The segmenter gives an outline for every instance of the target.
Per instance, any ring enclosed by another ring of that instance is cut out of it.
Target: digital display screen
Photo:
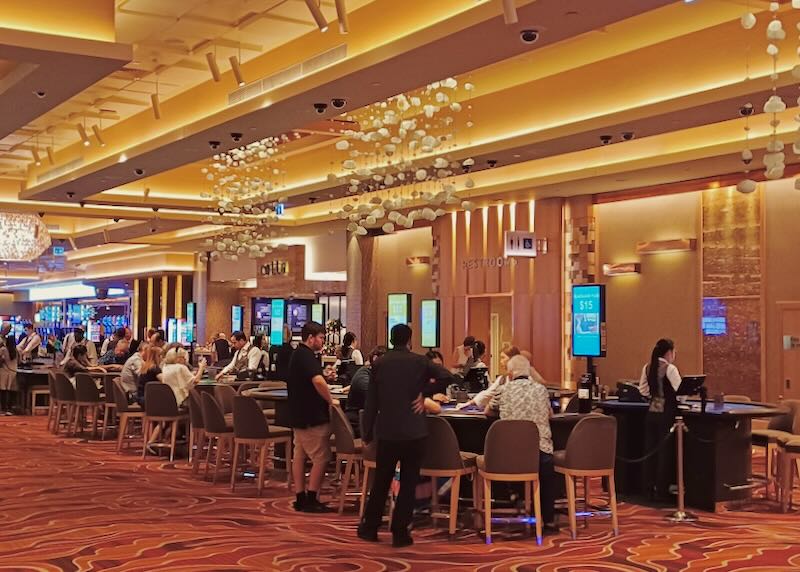
[[[167,322],[167,343],[174,343],[178,342],[178,331],[177,322],[176,318],[169,318]]]
[[[703,309],[701,326],[704,335],[709,336],[722,336],[727,334],[727,308],[724,302],[716,298],[703,298]]]
[[[317,303],[312,305],[311,311],[312,317],[312,321],[316,322],[323,325],[325,324],[325,304]]]
[[[272,299],[271,304],[270,339],[270,344],[274,346],[279,346],[283,344],[283,330],[285,310],[285,300],[281,299]]]
[[[601,357],[605,355],[604,333],[605,323],[605,291],[603,285],[579,285],[572,288],[572,355],[578,357]]]
[[[269,299],[259,298],[253,300],[253,325],[269,325],[271,320],[271,302]]]
[[[404,293],[396,293],[388,295],[387,338],[391,339],[391,331],[394,326],[398,324],[408,324],[411,320],[411,295]],[[390,348],[392,347],[391,343],[387,340]]]
[[[421,334],[421,345],[425,348],[437,348],[440,344],[440,300],[432,299],[421,301],[421,320],[420,324]]]
[[[311,304],[307,301],[290,301],[288,304],[288,322],[293,334],[300,334],[303,326],[309,321],[309,317],[311,310]]]
[[[238,305],[236,306],[232,306],[231,312],[232,328],[232,332],[242,331],[243,307]]]
[[[184,332],[183,336],[185,343],[191,343],[195,341],[194,336],[196,320],[196,303],[192,302],[188,302],[186,305],[186,318],[184,326]]]

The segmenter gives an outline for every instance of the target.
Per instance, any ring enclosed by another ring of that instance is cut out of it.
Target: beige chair
[[[777,490],[778,467],[777,460],[779,438],[787,438],[800,433],[800,400],[784,400],[779,405],[785,412],[770,419],[766,429],[751,429],[751,442],[754,449],[763,448],[765,459],[765,472],[763,476],[765,487],[765,494],[768,501],[770,497],[770,486],[774,485]]]
[[[148,382],[145,387],[145,414],[143,423],[144,429],[144,438],[142,458],[146,458],[149,447],[168,448],[170,452],[169,459],[173,461],[176,448],[178,428],[181,423],[186,424],[188,418],[186,413],[179,411],[174,392],[171,387],[160,382]],[[160,432],[159,438],[164,437],[168,424],[170,429],[170,439],[169,443],[163,441],[149,442],[156,427]]]
[[[236,396],[234,400],[234,436],[233,457],[231,473],[231,491],[235,493],[235,483],[240,459],[239,454],[242,447],[253,447],[259,451],[257,491],[258,496],[262,495],[266,459],[269,446],[281,443],[286,446],[287,486],[291,491],[292,477],[291,465],[292,461],[291,455],[292,429],[285,427],[271,426],[256,400],[250,397]]]
[[[203,392],[201,396],[201,403],[205,435],[208,440],[204,478],[208,478],[211,462],[212,450],[214,454],[214,472],[211,483],[215,484],[226,451],[232,451],[234,440],[234,430],[232,425],[227,421],[219,403],[208,392]]]
[[[343,478],[341,480],[338,514],[342,514],[344,510],[344,504],[353,476],[355,476],[356,491],[360,489],[360,466],[362,462],[362,444],[360,439],[356,439],[352,428],[340,406],[331,407],[331,420],[336,452],[337,473],[340,466],[343,461],[346,465]]]
[[[791,509],[794,486],[794,481],[795,473],[800,474],[800,436],[787,436],[778,436],[778,457],[779,477],[778,481],[779,499],[782,512],[786,512]]]
[[[614,417],[599,415],[590,415],[578,421],[569,436],[565,450],[555,452],[554,457],[555,471],[565,476],[570,526],[572,536],[575,540],[577,533],[576,510],[576,478],[583,478],[584,506],[588,511],[590,496],[590,479],[594,477],[605,477],[608,481],[609,503],[611,513],[613,534],[618,535],[618,521],[614,474],[617,432],[617,423]]]
[[[133,436],[128,433],[129,427],[133,428],[135,419],[144,420],[144,412],[138,404],[128,404],[127,393],[123,387],[120,380],[115,379],[112,384],[112,389],[116,407],[116,412],[119,418],[119,423],[117,441],[117,452],[120,453],[124,442],[130,442]]]
[[[104,404],[94,378],[88,374],[82,373],[76,373],[76,394],[73,422],[73,435],[83,428],[83,418],[82,413],[88,414],[91,413],[92,421],[92,436],[96,437],[100,410]]]
[[[433,479],[432,494],[432,508],[431,513],[435,524],[438,517],[446,515],[449,519],[449,534],[454,536],[456,529],[461,478],[468,475],[472,479],[473,497],[473,508],[478,511],[479,492],[476,461],[477,454],[460,451],[458,440],[452,427],[445,419],[434,416],[427,416],[428,434],[420,474]],[[451,478],[449,515],[440,514],[438,510],[439,502],[436,480],[439,477]]]
[[[55,435],[59,433],[62,423],[66,426],[68,436],[74,411],[76,397],[75,388],[65,374],[61,373],[55,373],[55,385],[57,400],[57,405],[53,428],[52,430]]]
[[[525,420],[498,420],[492,424],[487,433],[485,441],[484,454],[477,457],[476,461],[479,476],[483,482],[484,514],[484,524],[487,544],[491,543],[491,517],[492,504],[491,486],[492,482],[523,482],[525,491],[525,513],[530,516],[532,495],[535,518],[537,543],[541,544],[542,536],[542,520],[539,475],[539,432],[535,423]]]

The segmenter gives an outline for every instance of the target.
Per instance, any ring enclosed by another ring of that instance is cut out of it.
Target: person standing
[[[474,360],[472,353],[476,340],[474,336],[469,335],[464,338],[462,345],[455,348],[452,359],[453,363],[453,372],[463,375],[470,369]]]
[[[376,471],[365,512],[357,533],[362,540],[378,542],[377,532],[381,524],[388,492],[395,474],[396,463],[400,462],[400,489],[390,528],[393,536],[393,547],[403,547],[413,544],[409,529],[411,522],[416,489],[427,435],[427,422],[424,413],[423,393],[430,379],[438,375],[433,363],[425,357],[409,351],[412,331],[408,325],[398,324],[392,328],[390,336],[392,348],[372,366],[373,379],[369,387],[364,415],[364,433],[361,439],[367,444],[377,439]]]
[[[324,476],[326,466],[331,456],[330,439],[332,432],[330,421],[330,407],[334,404],[327,384],[324,378],[320,359],[317,354],[322,350],[325,340],[325,329],[321,324],[311,321],[304,325],[301,332],[302,341],[292,354],[288,367],[287,383],[290,424],[294,431],[293,477],[296,489],[296,500],[293,507],[297,511],[315,513],[330,512],[329,508],[319,500],[318,496]],[[307,457],[311,459],[312,465],[307,488],[305,480],[305,464]]]
[[[72,333],[68,334],[65,338],[63,346],[64,357],[60,364],[63,368],[73,355],[73,350],[75,346],[85,346],[87,351],[87,358],[90,365],[97,365],[98,356],[96,348],[93,342],[85,338],[85,334],[83,328],[79,326],[75,328]]]
[[[40,336],[35,330],[31,323],[26,323],[24,326],[25,336],[20,342],[17,348],[20,360],[24,362],[30,362],[38,356],[38,351],[42,341]]]
[[[4,324],[0,337],[0,413],[7,415],[11,415],[12,405],[16,401],[14,393],[16,392],[17,386],[16,378],[17,372],[17,354],[14,342],[13,337],[7,335],[10,330],[10,325],[7,329]]]

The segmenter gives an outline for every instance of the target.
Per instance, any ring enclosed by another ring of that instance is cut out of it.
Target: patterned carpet
[[[510,530],[496,532],[494,545],[486,546],[474,532],[465,530],[449,541],[445,530],[423,522],[415,532],[416,543],[411,549],[393,550],[385,533],[379,545],[365,544],[355,537],[356,519],[352,510],[346,515],[307,516],[292,512],[284,484],[269,482],[262,499],[255,498],[254,485],[245,482],[233,495],[225,484],[213,485],[191,477],[185,462],[170,463],[155,459],[144,462],[135,454],[116,455],[112,443],[55,437],[46,432],[44,418],[0,418],[0,482],[5,493],[0,506],[0,570],[28,571],[89,570],[141,571],[163,570],[182,571],[252,570],[259,571],[357,572],[451,570],[490,571],[511,570],[553,572],[742,570],[768,572],[800,569],[800,517],[796,514],[779,515],[772,506],[756,502],[749,511],[715,515],[703,513],[699,524],[677,526],[663,522],[664,511],[621,503],[621,535],[612,537],[607,519],[596,519],[572,542],[566,532],[545,538],[542,547]]]

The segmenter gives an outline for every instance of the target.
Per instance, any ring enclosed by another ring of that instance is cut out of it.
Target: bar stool
[[[779,488],[780,492],[779,500],[782,512],[786,512],[791,509],[793,500],[794,478],[796,472],[800,476],[800,436],[779,436],[778,441]]]
[[[239,460],[240,447],[253,446],[259,450],[257,493],[259,497],[262,495],[267,448],[271,445],[282,443],[286,445],[287,481],[287,487],[291,490],[292,479],[291,462],[291,450],[292,432],[290,428],[269,425],[266,417],[255,399],[237,395],[234,400],[234,424],[233,457],[231,472],[231,491],[235,493],[235,483]]]
[[[121,383],[121,378],[117,377],[110,380],[108,377],[103,377],[104,397],[104,407],[101,434],[101,440],[105,440],[107,429],[112,428],[117,428],[117,426],[114,422],[116,417],[116,403],[114,393],[114,384],[118,379]]]
[[[73,435],[77,433],[79,426],[82,431],[83,426],[81,414],[83,412],[87,414],[91,411],[93,427],[91,436],[96,437],[97,433],[97,424],[102,401],[99,390],[95,381],[90,375],[83,373],[76,373],[76,384],[74,416],[73,420],[74,426]]]
[[[360,490],[360,466],[363,460],[362,451],[362,443],[360,439],[356,439],[351,426],[340,406],[337,405],[331,408],[331,421],[336,451],[337,473],[342,462],[346,463],[343,479],[341,481],[338,513],[343,514],[345,500],[354,472],[356,486],[356,490]]]
[[[460,451],[458,440],[452,427],[445,419],[434,416],[428,416],[427,420],[428,434],[425,451],[421,465],[420,475],[433,478],[432,505],[431,515],[435,525],[438,516],[449,516],[449,532],[450,536],[455,535],[458,512],[459,495],[462,475],[472,477],[473,499],[473,508],[478,511],[479,488],[476,476],[477,468],[477,454]],[[438,488],[436,484],[437,477],[447,477],[451,479],[449,515],[439,515],[438,510]]]
[[[36,416],[37,412],[43,410],[48,413],[48,418],[51,410],[51,406],[52,394],[49,388],[39,387],[33,387],[30,391],[30,405],[31,415]],[[47,405],[37,405],[39,396],[48,396],[48,401]],[[49,384],[49,376],[48,378],[48,386]]]
[[[201,457],[206,444],[206,438],[203,419],[201,397],[196,388],[190,388],[189,393],[189,415],[190,423],[189,446],[189,460],[192,467],[192,473],[197,474]]]
[[[777,497],[777,485],[778,469],[776,460],[778,452],[778,439],[791,437],[800,431],[800,400],[784,400],[779,404],[786,412],[770,419],[766,429],[751,429],[751,444],[754,449],[763,448],[765,456],[765,469],[764,478],[766,499],[770,500],[770,485],[775,484]]]
[[[61,373],[55,373],[55,385],[58,404],[53,430],[54,435],[59,433],[62,421],[62,414],[65,415],[64,420],[67,430],[67,435],[69,435],[73,410],[75,406],[75,388],[65,374]]]
[[[577,534],[576,511],[576,477],[583,477],[584,499],[585,507],[588,511],[590,490],[588,481],[593,477],[604,477],[608,479],[609,502],[611,513],[613,535],[618,535],[618,522],[614,475],[617,429],[616,418],[608,416],[593,414],[583,418],[576,424],[567,441],[566,450],[554,452],[555,471],[565,476],[571,534],[574,540]]]
[[[142,458],[146,458],[148,447],[152,446],[169,448],[170,452],[169,460],[173,462],[177,438],[178,427],[181,422],[185,424],[188,418],[186,414],[179,411],[174,392],[171,387],[160,382],[148,382],[145,387],[145,398],[144,435]],[[170,443],[160,442],[148,443],[154,425],[161,428],[162,433],[166,427],[166,424],[170,424],[171,430]]]
[[[525,489],[525,513],[530,516],[531,488],[533,492],[533,503],[536,525],[536,536],[538,545],[542,543],[542,522],[539,477],[539,432],[535,422],[524,420],[501,420],[493,423],[488,430],[485,441],[485,453],[476,458],[478,473],[483,482],[484,510],[484,522],[487,544],[491,544],[491,511],[492,505],[491,484],[496,481],[505,482],[523,482]]]
[[[127,439],[134,436],[128,434],[129,421],[140,419],[143,423],[144,416],[144,412],[138,404],[129,404],[127,394],[119,379],[114,379],[112,386],[112,390],[115,402],[115,406],[116,412],[119,417],[119,422],[117,442],[117,453],[121,453],[123,442]]]
[[[209,441],[206,459],[204,478],[208,478],[211,456],[216,440],[216,447],[213,478],[212,483],[216,484],[219,468],[226,449],[233,450],[234,434],[233,426],[226,421],[225,416],[218,402],[208,393],[204,392],[201,396],[201,402],[205,434]]]

